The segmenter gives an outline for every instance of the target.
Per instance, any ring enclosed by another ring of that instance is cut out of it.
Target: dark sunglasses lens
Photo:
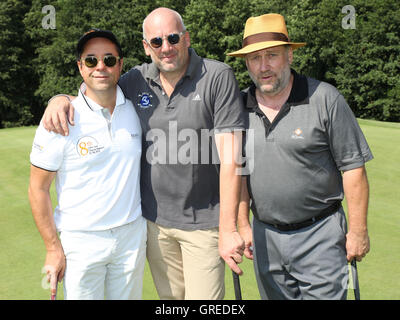
[[[180,38],[179,34],[171,34],[168,36],[168,40],[170,44],[174,45],[178,43],[180,39]]]
[[[108,67],[112,67],[116,65],[117,61],[117,57],[113,56],[105,56],[104,59],[104,64]]]
[[[150,40],[151,45],[155,48],[157,48],[161,47],[163,41],[161,37],[156,37]]]
[[[85,65],[90,68],[92,68],[96,66],[98,62],[97,58],[96,57],[88,56],[90,57],[86,57],[84,61],[85,61]]]

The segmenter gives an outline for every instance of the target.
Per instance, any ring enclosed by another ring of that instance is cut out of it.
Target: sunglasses
[[[120,58],[118,55],[117,57],[112,55],[105,55],[102,60],[103,60],[104,65],[108,67],[114,67],[116,64],[120,59]],[[97,66],[99,59],[95,56],[88,56],[83,59],[85,65],[89,68],[93,68]]]
[[[159,48],[162,46],[164,38],[166,38],[171,45],[174,45],[179,43],[181,36],[182,36],[187,32],[185,31],[181,31],[183,32],[171,34],[167,36],[161,37],[156,37],[151,39],[149,43],[145,38],[145,41],[150,44],[153,48]]]

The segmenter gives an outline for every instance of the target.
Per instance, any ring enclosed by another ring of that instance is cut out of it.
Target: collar
[[[105,108],[101,106],[91,99],[85,95],[84,94],[86,91],[86,85],[83,81],[81,85],[80,84],[80,89],[78,93],[78,96],[83,102],[86,106],[85,98],[90,105],[91,110],[92,108],[92,111],[97,111],[105,109]],[[117,85],[116,101],[115,108],[120,105],[121,105],[125,104],[126,100],[121,88]]]
[[[200,64],[202,59],[197,54],[193,48],[189,48],[189,64],[185,74],[183,77],[187,77],[191,79],[193,79],[197,73],[197,68],[199,64]],[[144,74],[145,78],[155,81],[159,79],[159,76],[160,72],[158,68],[153,61],[148,67],[147,72]]]
[[[306,103],[308,103],[309,98],[308,97],[308,85],[307,76],[299,75],[295,70],[291,69],[291,72],[294,76],[292,88],[290,94],[286,103],[289,106],[294,106]],[[249,109],[258,109],[258,105],[255,93],[256,87],[253,83],[247,90],[247,101],[245,107]]]

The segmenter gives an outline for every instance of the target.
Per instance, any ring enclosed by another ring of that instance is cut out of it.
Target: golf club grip
[[[351,262],[353,276],[353,280],[354,294],[355,300],[360,300],[360,290],[358,277],[357,264],[355,259],[354,258]]]
[[[233,281],[234,285],[235,297],[236,300],[242,300],[241,290],[240,283],[239,275],[235,272],[232,270]]]

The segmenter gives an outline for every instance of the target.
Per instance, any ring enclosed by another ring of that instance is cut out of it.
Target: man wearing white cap
[[[345,299],[347,295],[348,268],[346,263],[354,259],[360,262],[369,250],[369,240],[367,228],[367,215],[369,188],[364,164],[373,157],[354,115],[341,94],[332,85],[297,74],[290,66],[293,58],[293,50],[306,44],[290,42],[283,15],[267,14],[249,18],[246,23],[242,49],[228,55],[245,58],[249,74],[254,84],[242,93],[247,113],[248,128],[254,132],[254,141],[246,145],[246,158],[255,165],[253,170],[243,177],[239,224],[240,233],[246,243],[245,256],[253,258],[259,288],[262,299]],[[347,200],[349,230],[341,203],[345,195]],[[248,220],[250,200],[254,218],[252,235]],[[250,250],[254,244],[254,253]],[[254,149],[249,148],[254,142]]]

